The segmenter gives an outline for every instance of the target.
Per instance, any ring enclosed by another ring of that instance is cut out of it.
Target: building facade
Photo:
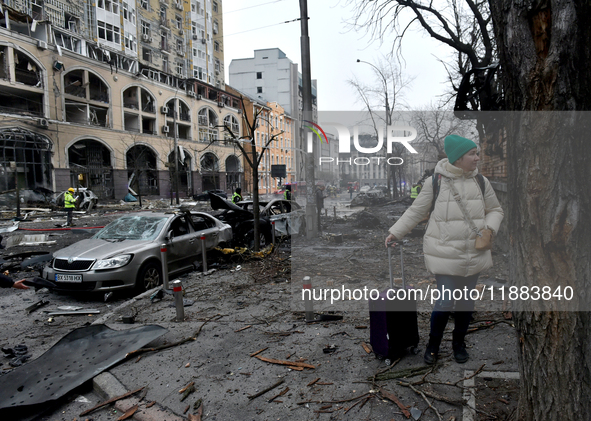
[[[303,115],[303,92],[302,77],[298,70],[298,65],[290,60],[283,51],[278,48],[254,50],[254,57],[232,60],[229,69],[229,85],[243,92],[250,97],[265,102],[275,102],[284,108],[286,114],[292,117],[296,123],[296,129],[293,136],[293,144],[294,166],[297,174],[304,174],[305,154],[301,136]],[[318,122],[317,97],[317,81],[312,79],[312,101],[313,121]]]
[[[55,191],[77,186],[90,188],[102,199],[122,199],[129,190],[138,194],[166,197],[177,193],[183,198],[214,188],[229,189],[241,184],[243,171],[241,154],[224,133],[224,125],[239,134],[240,100],[223,89],[223,72],[216,76],[214,55],[210,54],[212,66],[205,65],[205,75],[192,78],[196,62],[180,53],[191,50],[194,41],[208,48],[213,44],[214,13],[207,11],[206,7],[215,7],[216,1],[184,3],[142,0],[134,4],[101,0],[91,6],[86,3],[51,1],[15,2],[3,3],[0,19],[0,140],[3,150],[0,160],[0,183],[3,190],[14,188],[17,179],[20,188],[34,189],[41,187]],[[193,39],[190,18],[194,5],[197,14],[202,6],[205,26],[211,21],[211,34],[205,44]]]
[[[259,194],[270,194],[280,188],[281,184],[290,183],[296,181],[295,163],[293,151],[295,125],[293,120],[277,102],[264,102],[251,97],[240,91],[234,89],[228,85],[227,90],[235,95],[240,96],[244,110],[241,129],[245,140],[242,144],[252,163],[253,159],[252,146],[256,148],[257,157],[263,156],[258,167],[258,180]],[[252,169],[245,156],[244,160],[245,176],[245,192],[253,192]],[[286,165],[286,177],[280,180],[272,175],[271,170],[273,165]],[[258,116],[255,129],[250,136],[251,129],[247,126],[253,122],[255,115]]]

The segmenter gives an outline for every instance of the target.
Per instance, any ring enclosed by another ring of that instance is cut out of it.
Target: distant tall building
[[[229,84],[252,97],[270,102],[276,102],[283,107],[286,113],[301,119],[301,113],[303,108],[302,95],[302,77],[298,70],[298,65],[290,60],[283,51],[278,48],[255,50],[252,58],[235,59],[231,61],[229,71]],[[317,113],[316,102],[316,80],[312,80],[312,88],[314,119],[316,120]]]
[[[264,102],[276,102],[284,109],[286,113],[301,122],[303,118],[303,110],[302,77],[298,70],[298,65],[290,60],[283,51],[278,48],[255,50],[252,58],[235,59],[231,61],[229,69],[229,84],[233,87],[252,97]],[[295,149],[301,152],[294,153],[296,170],[299,175],[303,173],[303,161],[301,153],[303,149],[299,133],[300,127],[296,127],[295,136]],[[317,122],[317,85],[316,80],[312,80],[313,114],[313,120]]]

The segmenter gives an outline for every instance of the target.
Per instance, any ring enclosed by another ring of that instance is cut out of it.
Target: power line
[[[228,12],[225,11],[222,13],[227,14],[228,14],[240,11],[258,7],[265,5],[274,3],[278,3],[285,0],[274,0],[276,1],[272,1],[251,6],[233,10]]]
[[[231,34],[224,34],[224,37],[226,37],[244,33],[254,31],[271,27],[294,22],[301,20],[301,18],[297,18],[289,21],[280,22],[275,24],[265,26],[239,32]]]

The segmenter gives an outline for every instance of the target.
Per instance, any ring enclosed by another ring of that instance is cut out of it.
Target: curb
[[[132,418],[139,421],[185,421],[186,419],[175,414],[170,410],[157,403],[147,409],[147,402],[140,403],[142,399],[135,397],[132,397],[114,402],[114,408],[123,414],[136,404],[139,408]],[[120,396],[128,392],[124,385],[113,375],[107,371],[93,378],[93,389],[101,396],[106,399],[111,399],[115,397]]]
[[[150,290],[144,292],[126,301],[120,305],[110,310],[110,312],[103,315],[91,323],[92,325],[105,323],[115,312],[119,310],[127,307],[134,303],[140,299],[151,296],[157,290],[161,288],[161,285]]]

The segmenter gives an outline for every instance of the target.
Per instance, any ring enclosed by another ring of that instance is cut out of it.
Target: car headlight
[[[108,269],[112,269],[121,267],[127,264],[131,259],[133,255],[123,255],[117,256],[112,258],[99,260],[94,264],[93,269],[95,270]]]

